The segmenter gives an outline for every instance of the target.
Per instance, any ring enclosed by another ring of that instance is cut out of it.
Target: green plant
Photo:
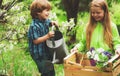
[[[120,11],[120,9],[119,11],[120,7],[119,4],[114,3],[113,5],[115,5],[109,10],[111,11],[112,19],[117,26],[120,26],[120,13],[119,15]]]
[[[4,44],[0,44],[0,56],[1,60],[0,64],[2,65],[0,69],[0,75],[7,75],[7,73],[6,62],[4,58],[4,57],[3,53],[4,54],[5,49],[2,49],[6,47],[5,46]]]

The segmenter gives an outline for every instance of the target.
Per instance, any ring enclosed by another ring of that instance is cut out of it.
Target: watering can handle
[[[55,47],[55,45],[54,38],[51,38],[53,47]],[[53,28],[50,30],[54,31],[55,26],[50,27]]]
[[[55,27],[57,31],[58,30],[60,29],[56,26],[52,25],[51,29],[53,32]],[[54,38],[51,38],[53,47],[55,47],[55,43]]]
[[[54,31],[54,27],[56,26],[52,26],[52,29],[50,30]]]
[[[52,25],[52,29],[51,29],[53,32],[55,27],[57,31],[58,30],[60,29],[56,26]]]

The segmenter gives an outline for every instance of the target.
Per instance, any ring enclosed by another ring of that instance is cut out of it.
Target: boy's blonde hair
[[[38,18],[38,13],[44,11],[42,10],[46,9],[50,10],[51,9],[51,5],[49,1],[47,0],[34,0],[31,5],[30,8],[30,13],[33,19],[36,18]]]
[[[104,12],[104,17],[102,22],[104,29],[104,34],[103,38],[104,36],[104,40],[108,45],[112,50],[113,45],[112,42],[112,35],[111,24],[110,17],[108,9],[108,6],[105,0],[93,0],[90,4],[90,9],[93,7],[100,7]],[[88,25],[86,31],[86,42],[87,46],[86,44],[88,50],[89,48],[90,50],[90,45],[92,33],[95,27],[96,27],[96,23],[97,23],[94,18],[93,18],[91,14],[91,9],[90,12],[90,19],[88,23]]]

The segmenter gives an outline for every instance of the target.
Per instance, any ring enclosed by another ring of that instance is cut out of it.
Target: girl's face
[[[91,7],[91,14],[93,18],[97,21],[102,21],[104,17],[104,10],[103,10],[99,7]]]
[[[40,20],[44,20],[48,19],[48,18],[50,11],[51,10],[46,9],[42,11],[43,12],[38,13],[38,17]]]

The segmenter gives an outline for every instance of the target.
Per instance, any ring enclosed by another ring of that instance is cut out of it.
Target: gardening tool
[[[46,43],[49,49],[51,56],[52,54],[53,59],[52,63],[56,63],[60,64],[63,63],[64,56],[65,57],[68,55],[68,51],[66,47],[66,46],[62,33],[60,32],[58,27],[56,27],[55,31],[54,28],[56,26],[52,26],[52,31],[56,32],[55,33],[55,36],[47,40]]]

